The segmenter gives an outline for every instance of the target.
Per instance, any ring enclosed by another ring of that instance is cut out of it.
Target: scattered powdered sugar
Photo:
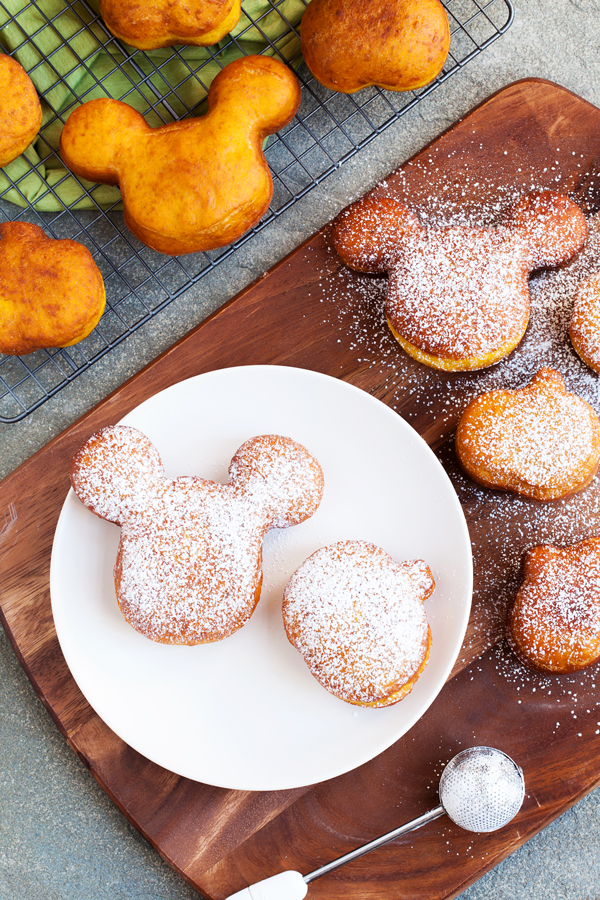
[[[600,699],[598,687],[599,668],[597,664],[570,674],[547,673],[534,669],[518,660],[505,641],[500,641],[490,650],[498,674],[513,690],[517,707],[527,704],[539,705],[545,712],[554,707],[556,711],[556,719],[550,721],[538,734],[539,741],[550,740],[569,724],[577,724],[576,736],[585,738],[600,735]],[[471,679],[477,679],[479,666],[477,661],[471,665]],[[569,739],[575,736],[569,731]]]
[[[73,473],[73,488],[85,504],[102,516],[106,508],[122,527],[115,572],[117,598],[124,616],[137,631],[158,642],[189,644],[218,640],[232,633],[250,617],[258,601],[261,582],[262,540],[268,528],[296,524],[311,516],[320,503],[324,482],[319,464],[306,449],[289,438],[269,434],[248,440],[237,452],[230,468],[230,481],[224,485],[191,476],[170,480],[161,475],[159,456],[143,433],[121,425],[98,432],[78,453]],[[142,477],[149,467],[153,477]]]
[[[293,575],[284,592],[283,617],[289,639],[304,657],[312,673],[331,693],[351,703],[381,705],[400,699],[393,696],[418,672],[427,654],[429,631],[423,601],[434,589],[431,574],[425,562],[397,563],[384,551],[372,544],[361,541],[345,541],[322,548],[307,559]]]
[[[473,547],[475,580],[472,614],[468,634],[459,659],[466,663],[494,644],[500,670],[507,680],[552,692],[552,701],[575,694],[577,685],[590,685],[596,676],[597,665],[574,676],[547,676],[527,668],[514,657],[503,640],[508,606],[512,603],[520,582],[520,569],[525,550],[542,542],[560,547],[600,534],[600,481],[597,476],[586,488],[562,500],[541,503],[510,492],[492,491],[473,482],[457,464],[454,448],[454,433],[459,419],[471,400],[489,390],[522,388],[545,366],[556,369],[563,376],[568,390],[587,401],[598,414],[600,410],[600,381],[598,375],[586,366],[574,351],[567,332],[578,282],[600,268],[600,219],[593,215],[588,217],[589,237],[585,249],[568,265],[538,272],[529,279],[531,311],[527,332],[515,351],[495,365],[476,372],[449,374],[417,363],[402,350],[387,327],[385,311],[388,278],[361,274],[343,265],[331,245],[320,265],[318,290],[324,325],[356,354],[351,380],[382,400],[416,426],[437,453],[453,483],[467,517]],[[464,190],[448,199],[443,180],[434,169],[418,174],[424,183],[417,210],[422,223],[438,227],[459,225],[486,226],[496,223],[521,192],[496,182],[493,175],[465,174]],[[528,190],[545,189],[547,182],[537,183],[533,172]],[[552,174],[557,191],[562,188],[558,164]],[[470,201],[475,194],[491,198],[476,205]],[[598,717],[597,704],[592,704],[592,714]],[[402,193],[402,179],[394,189]]]

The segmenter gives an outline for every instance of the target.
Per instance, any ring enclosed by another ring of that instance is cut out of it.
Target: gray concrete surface
[[[553,80],[600,106],[600,0],[515,0],[516,18],[510,31],[338,171],[115,351],[21,423],[0,426],[0,478],[8,473],[212,311],[309,236],[341,209],[494,91],[519,78],[535,76]],[[0,633],[0,900],[113,900],[138,897],[147,900],[190,900],[198,895],[169,869],[118,812],[68,748],[28,682],[4,634]],[[600,789],[581,802],[462,895],[463,899],[530,900],[598,900],[600,893]]]

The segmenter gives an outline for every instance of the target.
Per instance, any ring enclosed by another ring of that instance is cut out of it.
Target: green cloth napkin
[[[304,0],[282,0],[275,9],[270,0],[244,0],[240,20],[229,36],[211,48],[193,47],[166,48],[142,53],[132,48],[130,56],[124,55],[112,40],[107,43],[107,34],[89,10],[99,11],[98,0],[69,4],[60,0],[4,0],[4,6],[0,6],[0,40],[5,50],[12,53],[29,73],[41,97],[43,114],[42,127],[37,139],[20,157],[0,171],[0,196],[22,207],[31,205],[38,211],[59,212],[65,208],[84,209],[112,206],[121,199],[117,187],[82,182],[93,195],[93,201],[86,195],[80,184],[63,165],[57,152],[64,118],[83,101],[109,96],[124,101],[142,113],[152,127],[163,123],[152,107],[157,105],[157,95],[166,99],[157,106],[166,121],[184,117],[190,108],[196,116],[203,112],[203,103],[212,80],[224,65],[241,56],[259,53],[281,56],[292,64],[300,61],[300,41],[289,25],[297,26],[306,7]]]

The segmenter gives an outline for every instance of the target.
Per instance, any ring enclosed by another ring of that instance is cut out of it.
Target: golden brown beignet
[[[398,563],[376,545],[362,541],[342,541],[319,550],[307,559],[292,576],[284,592],[283,605],[283,620],[288,639],[304,658],[312,674],[328,691],[346,702],[367,707],[384,707],[396,703],[409,693],[427,664],[432,640],[423,602],[434,591],[434,581],[428,566],[421,560]]]
[[[64,347],[77,343],[89,334],[99,321],[105,306],[105,291],[102,276],[86,246],[72,240],[57,240],[49,238],[39,226],[23,222],[7,222],[0,225],[0,352],[8,354],[26,354],[41,348]]]
[[[390,329],[402,347],[414,358],[430,366],[449,371],[475,370],[489,366],[509,354],[522,339],[528,324],[530,310],[529,277],[533,270],[566,262],[584,246],[588,229],[583,212],[567,197],[552,191],[531,192],[522,196],[507,213],[502,224],[495,227],[423,227],[417,215],[396,198],[375,191],[350,206],[334,220],[333,244],[345,263],[360,272],[389,273],[386,312]]]
[[[442,69],[450,47],[450,33],[447,13],[439,0],[311,0],[303,16],[301,26],[301,47],[306,64],[318,81],[332,90],[350,93],[372,84],[388,90],[397,91],[412,90],[432,82]]]
[[[0,105],[0,167],[8,164],[20,155],[32,142],[38,133],[41,125],[42,113],[40,102],[34,86],[29,76],[16,60],[5,54],[0,54],[0,95],[2,99]]]
[[[142,50],[156,49],[176,44],[207,46],[218,42],[237,24],[241,9],[241,0],[99,0],[100,11],[107,26],[114,35],[128,44]]]
[[[94,434],[75,456],[71,469],[71,483],[79,499],[95,514],[122,527],[114,573],[117,602],[127,622],[142,635],[160,643],[192,645],[224,639],[247,622],[258,603],[262,581],[262,543],[267,530],[300,524],[317,510],[323,493],[323,473],[317,460],[301,445],[287,437],[266,434],[249,440],[237,450],[229,467],[229,483],[220,484],[197,477],[166,478],[157,450],[142,432],[127,426],[113,426]]]
[[[509,615],[507,630],[508,641],[519,658],[537,669],[555,673],[567,673],[576,671],[592,664],[600,658],[600,538],[592,538],[563,549],[547,545],[536,546],[525,553],[523,569],[523,580]]]
[[[596,372],[600,372],[600,273],[595,273],[579,283],[577,290],[570,323],[569,333],[572,344],[577,353],[584,362]]]
[[[163,253],[172,255],[211,250],[232,243],[258,222],[269,206],[274,188],[262,147],[264,138],[287,124],[297,112],[301,97],[298,79],[286,65],[270,57],[248,56],[230,63],[215,77],[208,94],[208,113],[202,117],[182,120],[153,130],[139,113],[123,102],[107,99],[91,100],[71,113],[61,134],[60,149],[66,165],[77,175],[87,180],[120,185],[125,221],[132,233],[148,246]]]
[[[485,393],[471,401],[459,421],[455,442],[458,458],[465,471],[475,480],[487,487],[513,491],[535,500],[552,500],[566,496],[585,487],[595,475],[600,458],[600,420],[591,406],[578,396],[568,392],[559,373],[549,368],[542,368],[529,384],[516,390],[497,390]]]

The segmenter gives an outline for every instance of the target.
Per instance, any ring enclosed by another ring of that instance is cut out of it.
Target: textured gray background
[[[21,423],[0,426],[0,478],[8,473],[211,312],[316,231],[351,200],[360,195],[493,92],[520,78],[536,76],[555,81],[600,107],[600,0],[515,0],[516,19],[511,29],[488,49],[296,205],[111,354]],[[166,866],[109,801],[65,743],[30,686],[4,634],[0,630],[0,900],[134,900],[187,900],[199,896]],[[598,900],[600,891],[600,793],[598,789],[463,894],[464,900],[480,900],[484,898]]]

